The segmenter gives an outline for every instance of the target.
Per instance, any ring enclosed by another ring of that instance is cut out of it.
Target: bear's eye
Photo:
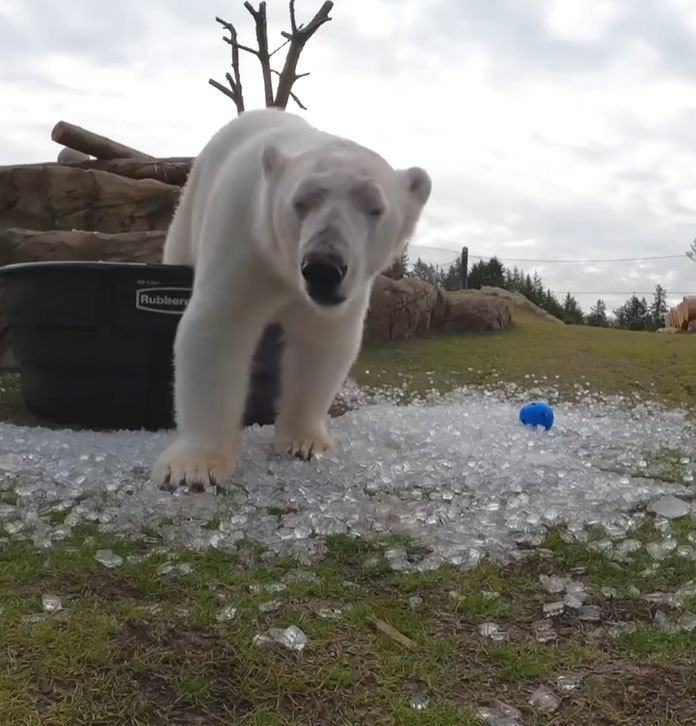
[[[369,208],[368,215],[372,218],[378,218],[382,216],[384,212],[384,209],[376,206],[374,207]]]

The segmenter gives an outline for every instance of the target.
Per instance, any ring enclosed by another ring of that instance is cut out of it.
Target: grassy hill
[[[690,406],[696,404],[696,335],[668,335],[584,326],[563,326],[549,322],[530,312],[513,306],[513,328],[495,333],[440,336],[372,346],[363,350],[353,370],[353,376],[360,384],[379,387],[407,381],[408,389],[419,392],[434,388],[444,392],[461,385],[489,383],[499,380],[525,384],[554,382],[569,399],[575,396],[577,383],[589,383],[592,388],[605,393],[644,392],[671,405]]]

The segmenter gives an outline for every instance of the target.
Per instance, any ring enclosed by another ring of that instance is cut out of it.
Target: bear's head
[[[270,201],[269,210],[277,254],[282,255],[282,265],[311,301],[323,309],[338,309],[365,290],[379,274],[401,255],[431,193],[431,179],[426,171],[418,167],[395,171],[380,155],[351,142],[332,140],[308,151],[290,155],[273,145],[266,146],[262,154],[262,165]]]

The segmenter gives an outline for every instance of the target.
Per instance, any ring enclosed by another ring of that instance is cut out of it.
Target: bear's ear
[[[408,191],[418,202],[422,207],[428,200],[431,192],[432,184],[429,174],[423,169],[419,167],[412,167],[402,171],[407,187]]]
[[[271,178],[277,175],[283,166],[287,158],[285,154],[277,147],[273,144],[269,144],[263,149],[261,161],[264,174],[267,178]]]

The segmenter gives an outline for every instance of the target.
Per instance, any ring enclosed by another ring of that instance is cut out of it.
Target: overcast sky
[[[309,111],[300,111],[311,123],[373,147],[396,166],[423,165],[433,176],[433,193],[411,252],[437,264],[451,261],[465,243],[471,255],[564,260],[682,255],[696,235],[696,1],[683,0],[336,0],[331,22],[321,28],[304,51],[299,70],[312,72],[294,87]],[[206,83],[211,76],[224,81],[230,54],[215,15],[237,23],[241,41],[253,45],[253,26],[241,0],[124,0],[109,3],[90,0],[0,0],[0,94],[2,113],[0,164],[54,160],[60,148],[49,139],[52,126],[61,118],[158,156],[195,155],[216,129],[236,113],[231,101]],[[597,292],[577,297],[586,310],[600,296],[613,308],[626,298],[609,292],[651,292],[658,281],[667,288],[672,302],[686,292],[696,293],[696,265],[684,256],[674,259],[618,263],[570,264],[511,262],[532,273],[536,269],[554,291]],[[257,60],[242,58],[247,107],[262,105]],[[268,0],[271,44],[288,25],[286,1]],[[298,20],[308,20],[320,5],[320,0],[296,0]]]

